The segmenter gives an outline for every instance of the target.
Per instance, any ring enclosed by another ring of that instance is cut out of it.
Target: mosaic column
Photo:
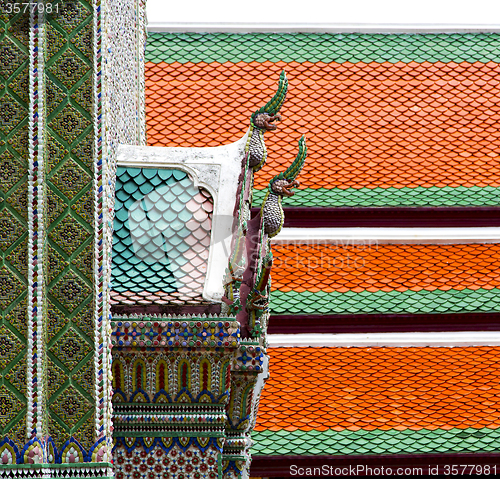
[[[28,325],[28,244],[29,240],[28,215],[28,178],[30,158],[34,153],[29,140],[33,125],[30,107],[30,59],[36,60],[30,53],[34,38],[30,36],[30,15],[10,14],[0,9],[0,89],[0,292],[0,313],[1,317],[0,334],[0,420],[1,438],[8,437],[8,446],[3,448],[2,463],[15,464],[17,452],[23,448],[27,440],[28,401],[27,397]]]
[[[249,214],[252,198],[250,187],[253,182],[253,176],[247,176],[251,166],[253,173],[264,165],[267,155],[263,137],[264,129],[274,129],[272,122],[281,118],[278,111],[285,98],[287,87],[286,75],[282,73],[277,93],[269,103],[252,115],[252,126],[246,150],[248,160],[243,178],[235,223],[232,251],[226,272],[223,312],[235,314],[242,330],[242,338],[232,363],[230,398],[227,409],[226,438],[223,451],[223,479],[244,479],[248,477],[251,461],[250,449],[252,445],[251,433],[255,425],[261,391],[268,376],[267,329],[270,316],[269,306],[270,296],[270,277],[273,259],[270,239],[279,233],[284,223],[284,212],[281,204],[283,196],[293,196],[292,188],[300,186],[296,178],[304,164],[307,153],[304,136],[299,142],[299,151],[296,158],[288,168],[273,178],[259,213],[251,219]]]
[[[144,38],[144,1],[55,1],[34,2],[27,6],[2,3],[0,14],[1,109],[0,142],[0,316],[0,424],[3,439],[0,443],[0,477],[22,477],[35,468],[44,477],[58,477],[84,466],[88,477],[111,477],[111,435],[109,297],[109,266],[114,164],[114,153],[119,143],[140,144],[144,142],[143,101],[140,81]]]
[[[186,479],[190,478],[211,479],[222,478],[222,452],[225,439],[226,407],[229,396],[232,359],[240,341],[239,323],[232,318],[221,315],[165,316],[115,317],[112,323],[113,330],[114,434],[116,443],[114,453],[116,479],[141,478]]]
[[[265,349],[261,346],[264,341],[252,340],[242,340],[239,349],[236,353],[232,364],[230,397],[227,408],[226,435],[223,452],[223,479],[241,479],[247,476],[251,462],[250,449],[252,445],[251,434],[255,424],[260,395],[267,372],[267,363],[265,363]]]

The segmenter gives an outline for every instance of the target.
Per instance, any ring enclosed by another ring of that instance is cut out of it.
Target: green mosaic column
[[[94,168],[92,151],[94,136],[92,91],[93,87],[93,6],[83,1],[61,3],[57,12],[47,15],[45,60],[46,110],[46,152],[47,245],[48,271],[46,280],[47,292],[47,361],[48,371],[47,392],[49,433],[59,450],[71,436],[88,452],[95,442],[94,352],[94,303],[93,299],[94,255],[94,197],[93,182]]]
[[[27,263],[28,241],[28,222],[27,193],[28,189],[29,83],[29,34],[30,28],[29,17],[21,13],[12,15],[0,11],[0,224],[0,381],[0,434],[3,439],[6,435],[17,448],[22,448],[26,442],[27,380],[27,296],[28,272]],[[16,462],[15,454],[10,461]]]
[[[4,2],[0,6],[0,196],[0,433],[0,477],[83,477],[78,469],[85,468],[85,477],[111,478],[111,400],[109,296],[112,202],[116,147],[121,143],[144,143],[144,116],[140,76],[144,37],[144,2],[137,0],[40,0],[25,7]],[[119,16],[115,14],[126,9],[137,18],[136,24]]]

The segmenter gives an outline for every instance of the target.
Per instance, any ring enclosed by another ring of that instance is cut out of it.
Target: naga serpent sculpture
[[[261,169],[267,158],[267,151],[264,139],[264,132],[274,130],[278,127],[274,122],[282,120],[279,111],[285,100],[288,87],[288,82],[285,71],[281,72],[277,92],[269,102],[254,113],[251,118],[249,138],[245,149],[249,159],[249,165],[255,172]]]
[[[267,193],[261,208],[261,214],[263,218],[264,228],[265,233],[271,238],[275,236],[281,231],[284,221],[284,212],[281,204],[283,196],[290,197],[294,195],[292,189],[300,185],[296,178],[300,172],[304,164],[307,154],[307,149],[304,135],[299,141],[299,151],[294,161],[286,171],[277,175],[270,181]]]

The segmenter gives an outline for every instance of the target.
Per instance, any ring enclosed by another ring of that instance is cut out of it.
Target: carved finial
[[[288,82],[285,71],[281,72],[277,92],[268,103],[252,114],[251,121],[251,129],[249,138],[245,150],[249,158],[249,165],[255,172],[261,169],[265,162],[267,157],[267,151],[264,139],[264,132],[274,130],[278,127],[274,122],[282,120],[279,112],[285,100],[288,87]]]
[[[263,218],[265,233],[271,238],[277,235],[282,229],[284,222],[284,213],[281,204],[282,196],[290,197],[294,195],[292,189],[300,185],[296,178],[300,172],[304,164],[307,154],[307,148],[304,135],[299,141],[299,151],[295,159],[288,169],[274,177],[269,184],[269,190],[264,200],[261,210]]]

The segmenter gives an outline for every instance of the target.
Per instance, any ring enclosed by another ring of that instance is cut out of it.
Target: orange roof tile
[[[372,292],[379,291],[435,290],[492,289],[500,287],[500,244],[403,245],[399,244],[385,245],[370,244],[360,245],[310,245],[278,244],[273,246],[273,257],[272,288],[283,292],[292,291],[298,292],[307,291],[344,292],[351,290],[358,292],[365,290]]]
[[[496,365],[499,349],[493,347],[418,348],[270,348],[270,377],[261,395],[256,431],[271,430],[339,430],[407,429],[496,428],[500,427],[500,370]]]
[[[215,146],[235,141],[244,133],[250,115],[272,96],[280,70],[285,67],[290,83],[289,94],[282,111],[284,119],[278,132],[267,135],[269,157],[267,167],[256,176],[255,187],[263,189],[284,163],[292,162],[295,154],[296,137],[307,133],[309,149],[308,161],[301,175],[302,185],[309,188],[442,187],[500,186],[500,162],[496,153],[500,145],[500,103],[496,100],[500,95],[499,66],[493,63],[472,65],[451,63],[338,63],[256,62],[226,63],[146,64],[146,97],[149,144],[155,146]]]

